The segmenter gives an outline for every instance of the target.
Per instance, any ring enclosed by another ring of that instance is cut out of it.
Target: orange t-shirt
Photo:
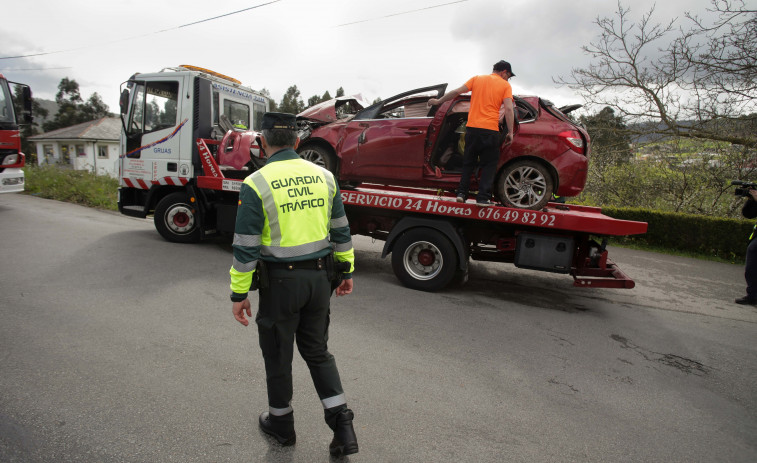
[[[505,98],[512,98],[512,88],[508,81],[493,73],[489,75],[482,75],[473,77],[465,83],[466,87],[472,92],[471,101],[471,105],[468,117],[467,127],[481,128],[495,131],[499,131],[499,111]]]

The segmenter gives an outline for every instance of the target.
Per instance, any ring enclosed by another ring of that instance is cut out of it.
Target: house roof
[[[120,118],[116,117],[104,117],[99,119],[59,129],[29,137],[29,141],[60,140],[88,140],[111,141],[118,141],[120,136],[121,126]]]

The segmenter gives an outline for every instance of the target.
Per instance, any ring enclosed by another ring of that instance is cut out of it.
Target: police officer
[[[292,403],[292,362],[294,341],[307,365],[325,412],[325,420],[335,434],[329,448],[332,455],[339,456],[359,452],[352,421],[355,414],[348,408],[334,357],[327,349],[330,295],[334,286],[337,296],[351,294],[353,287],[354,254],[349,228],[337,182],[329,171],[300,158],[295,151],[298,141],[295,115],[269,112],[263,115],[260,144],[268,158],[265,166],[246,178],[241,187],[233,247],[234,258],[230,274],[234,318],[246,327],[252,310],[247,295],[254,282],[259,289],[259,305],[255,320],[258,327],[259,342],[265,364],[269,409],[259,416],[259,427],[283,445],[293,445],[296,439]],[[342,273],[335,276],[334,260]]]
[[[756,240],[757,224],[749,238],[750,242],[747,248],[746,254],[745,271],[745,279],[747,284],[746,295],[735,300],[735,303],[743,305],[757,305],[757,238]],[[748,189],[749,196],[742,209],[742,215],[748,219],[753,219],[757,217],[757,190],[753,189]]]

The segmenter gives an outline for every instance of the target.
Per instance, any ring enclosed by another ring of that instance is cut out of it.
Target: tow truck
[[[255,142],[260,115],[269,108],[269,100],[232,78],[200,67],[183,65],[152,74],[136,74],[127,81],[121,95],[122,134],[120,168],[119,209],[123,214],[144,218],[152,213],[156,229],[167,241],[191,243],[222,233],[233,233],[239,194],[243,179],[265,163],[265,157]],[[571,275],[577,287],[632,288],[635,283],[608,258],[606,237],[646,233],[646,223],[619,220],[603,215],[598,208],[550,203],[537,211],[500,206],[480,207],[471,203],[457,203],[451,193],[438,190],[359,183],[352,183],[341,191],[352,233],[385,241],[382,256],[391,255],[392,267],[399,280],[410,288],[426,291],[439,291],[454,280],[467,281],[469,260],[512,263],[517,267]]]

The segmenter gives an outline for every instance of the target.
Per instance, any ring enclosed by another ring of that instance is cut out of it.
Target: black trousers
[[[490,199],[493,182],[500,151],[500,141],[499,132],[481,128],[467,127],[465,137],[465,148],[463,156],[463,164],[460,182],[457,191],[457,195],[468,195],[471,176],[478,161],[480,169],[480,177],[476,201],[485,201]]]
[[[330,307],[331,287],[325,270],[291,270],[274,268],[269,270],[269,288],[259,290],[259,308],[256,317],[260,347],[264,358],[269,406],[276,409],[284,409],[290,406],[293,394],[292,377],[292,366],[294,343],[308,366],[315,388],[321,400],[332,401],[344,394],[335,360],[327,348]],[[326,422],[331,426],[335,414],[347,407],[342,404],[327,409],[324,405]]]
[[[753,299],[757,300],[757,238],[751,240],[747,248],[746,254],[745,273],[745,278],[747,285],[747,296]]]

